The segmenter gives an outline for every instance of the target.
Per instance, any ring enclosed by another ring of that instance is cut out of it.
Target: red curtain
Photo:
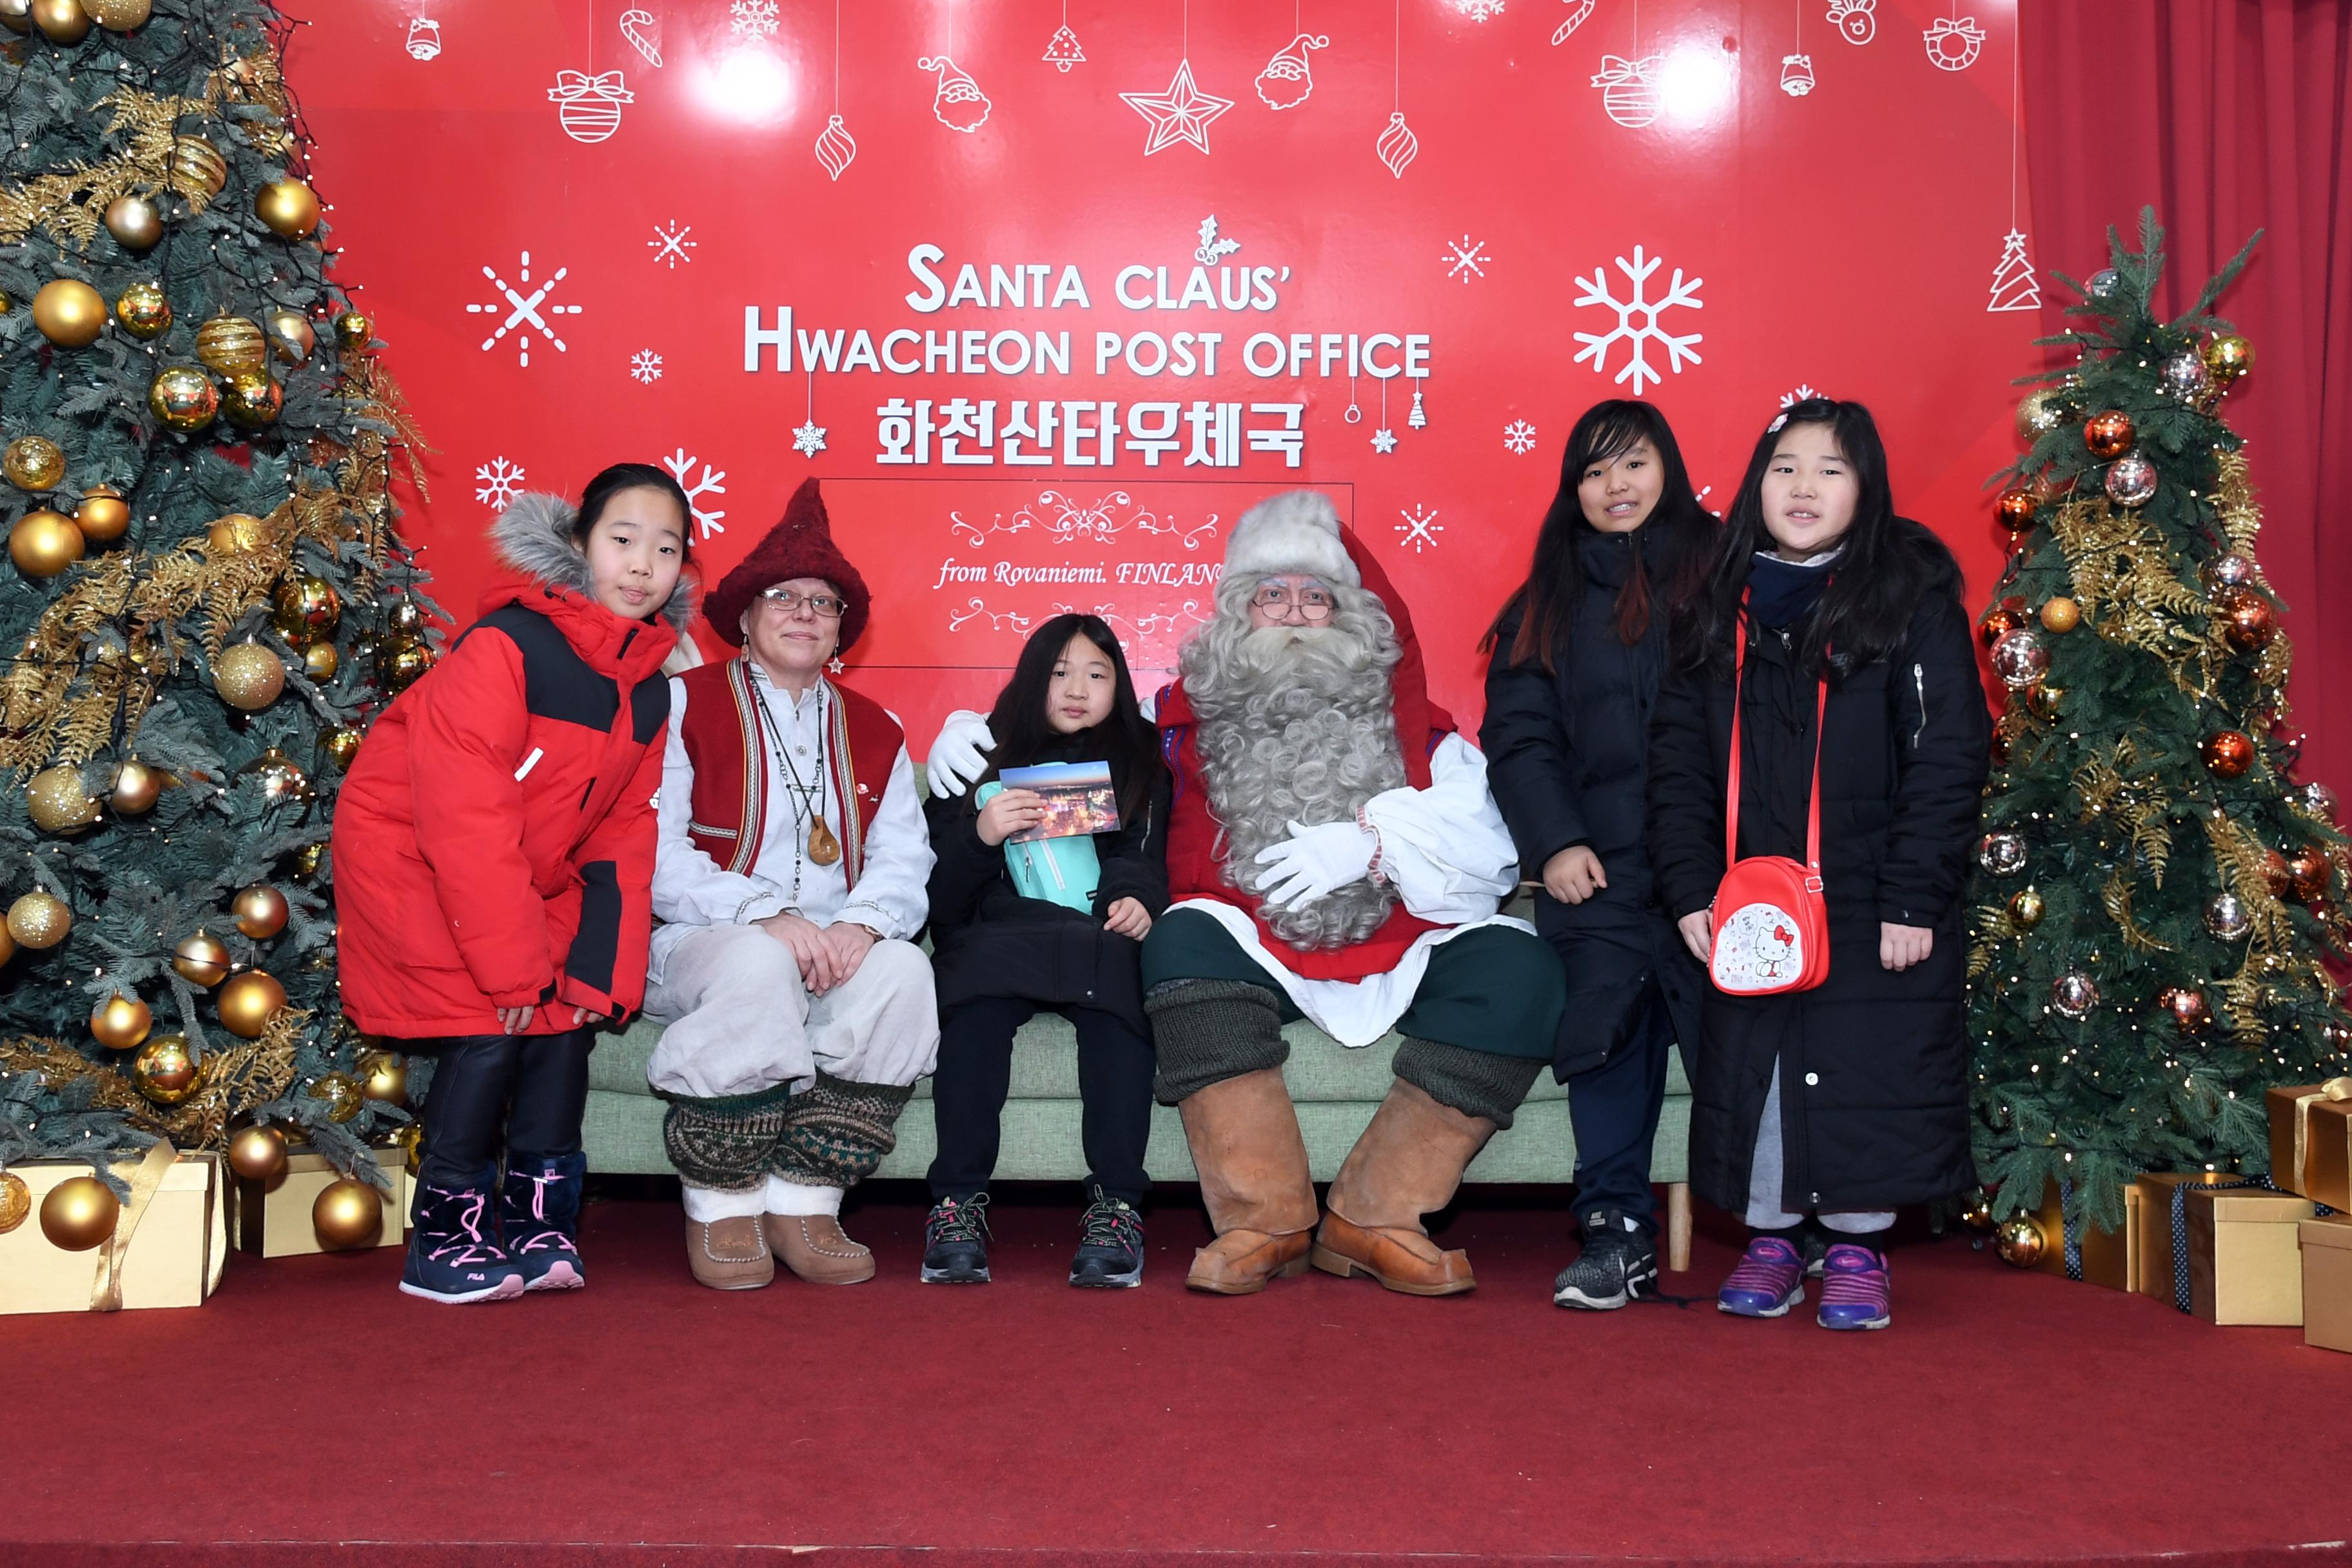
[[[2153,203],[2167,231],[2168,270],[2158,309],[2174,315],[2257,227],[2267,232],[2252,263],[2216,309],[2252,342],[2256,367],[2223,404],[2224,416],[2243,437],[2265,517],[2258,557],[2289,612],[2283,625],[2295,645],[2290,731],[2305,735],[2301,778],[2330,783],[2352,804],[2352,6],[2340,0],[2021,0],[2021,65],[2035,263],[2083,279],[2105,264],[2106,226],[2136,233],[2139,207]],[[2043,312],[2049,331],[2063,331],[2066,289],[2046,284]]]

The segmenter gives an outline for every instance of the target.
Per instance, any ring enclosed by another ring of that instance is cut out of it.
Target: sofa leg
[[[1667,1184],[1667,1270],[1681,1274],[1688,1269],[1693,1226],[1693,1216],[1688,1183]]]

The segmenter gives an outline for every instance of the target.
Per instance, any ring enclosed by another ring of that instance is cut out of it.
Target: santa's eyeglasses
[[[1287,619],[1295,613],[1299,620],[1312,624],[1328,621],[1337,606],[1328,591],[1319,586],[1306,586],[1294,589],[1286,584],[1269,583],[1258,587],[1252,598],[1253,605],[1272,618]]]
[[[845,602],[841,598],[824,594],[804,595],[790,588],[779,585],[761,592],[758,597],[786,616],[793,615],[804,603],[815,616],[825,618],[839,618],[845,611]]]

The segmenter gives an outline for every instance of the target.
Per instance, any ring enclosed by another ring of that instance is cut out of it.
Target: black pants
[[[504,1148],[517,1158],[535,1159],[572,1153],[580,1151],[593,1030],[582,1028],[553,1036],[488,1035],[398,1042],[404,1051],[437,1058],[422,1115],[425,1145],[418,1173],[420,1182],[455,1191],[476,1186]]]
[[[1655,1199],[1651,1184],[1652,1156],[1675,1036],[1663,994],[1654,985],[1638,1005],[1636,1018],[1617,1050],[1598,1065],[1565,1079],[1576,1150],[1575,1181],[1579,1214],[1613,1207],[1655,1234]]]
[[[1013,1036],[1042,1006],[1026,999],[986,998],[962,1005],[943,1015],[932,1097],[939,1151],[928,1174],[934,1200],[951,1197],[962,1202],[988,1187],[1000,1149],[1000,1118],[1009,1092]],[[1059,1008],[1076,1028],[1083,1148],[1093,1184],[1099,1184],[1106,1195],[1139,1205],[1150,1184],[1143,1165],[1149,1135],[1155,1058],[1148,1036],[1118,1014],[1078,1007]]]

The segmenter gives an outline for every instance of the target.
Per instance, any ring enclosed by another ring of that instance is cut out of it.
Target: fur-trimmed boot
[[[790,1100],[783,1130],[769,1160],[768,1174],[796,1185],[843,1193],[869,1174],[896,1145],[895,1125],[912,1094],[912,1086],[859,1082],[819,1071],[812,1087]],[[851,1284],[869,1280],[877,1270],[870,1249],[845,1236],[835,1213],[771,1213],[761,1221],[769,1246],[796,1277],[810,1283]]]
[[[1205,1204],[1217,1238],[1197,1252],[1185,1282],[1189,1289],[1228,1295],[1256,1293],[1274,1277],[1295,1278],[1306,1271],[1309,1233],[1318,1214],[1297,1114],[1279,1068],[1262,1068],[1207,1085],[1180,1101],[1179,1109]]]
[[[1311,1254],[1314,1267],[1344,1278],[1357,1273],[1369,1274],[1390,1290],[1435,1297],[1469,1291],[1476,1285],[1464,1250],[1442,1250],[1426,1235],[1422,1217],[1451,1202],[1465,1169],[1496,1130],[1495,1121],[1446,1107],[1416,1085],[1398,1079],[1346,1158],[1327,1195],[1327,1211]]]

